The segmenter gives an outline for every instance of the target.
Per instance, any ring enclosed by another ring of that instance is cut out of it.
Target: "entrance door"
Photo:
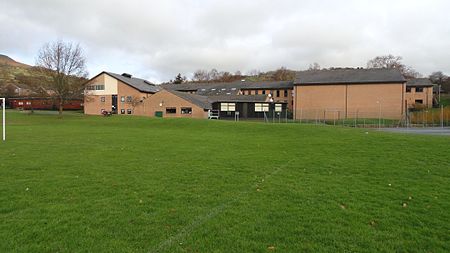
[[[113,114],[117,114],[117,95],[112,95],[112,106],[111,110]]]

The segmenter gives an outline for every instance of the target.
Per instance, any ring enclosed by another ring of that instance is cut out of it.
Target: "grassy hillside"
[[[137,117],[96,117],[73,113],[60,120],[54,115],[33,115],[8,111],[8,140],[0,145],[0,252],[296,252],[396,252],[450,252],[450,208],[450,138],[444,137],[397,135],[354,129],[288,124],[275,124],[177,119],[153,119]]]
[[[7,92],[4,89],[11,84],[16,85],[24,89],[28,89],[30,85],[44,82],[50,79],[44,75],[38,70],[34,67],[16,61],[5,55],[0,55],[0,94],[3,90],[3,93]]]

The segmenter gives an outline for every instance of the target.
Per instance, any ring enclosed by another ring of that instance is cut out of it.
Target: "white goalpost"
[[[6,137],[6,127],[5,120],[6,122],[5,116],[6,106],[6,102],[5,98],[0,98],[0,102],[2,109],[2,140],[5,141]]]

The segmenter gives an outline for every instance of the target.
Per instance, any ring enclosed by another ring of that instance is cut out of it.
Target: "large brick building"
[[[279,82],[271,81],[258,82],[240,81],[228,83],[196,83],[161,85],[155,85],[145,80],[133,77],[127,74],[121,75],[109,72],[102,72],[87,82],[85,101],[85,113],[100,115],[104,110],[119,114],[130,114],[146,116],[209,118],[213,112],[216,117],[225,118],[254,118],[259,119],[292,117],[296,119],[328,119],[373,118],[400,119],[404,116],[407,109],[413,104],[421,103],[428,106],[432,106],[432,85],[420,79],[407,83],[399,71],[394,69],[331,69],[327,70],[302,71],[298,72],[295,81],[283,81]]]
[[[294,117],[297,119],[333,119],[356,118],[376,118],[380,117],[394,119],[399,119],[405,114],[405,85],[406,81],[399,71],[394,69],[333,69],[329,70],[303,71],[297,73],[296,79],[294,83]]]

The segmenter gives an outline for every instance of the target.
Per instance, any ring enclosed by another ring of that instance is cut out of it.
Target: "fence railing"
[[[297,111],[292,121],[297,123],[320,124],[355,127],[370,128],[412,127],[446,127],[450,126],[450,107],[443,107],[439,108],[432,108],[416,111],[409,111],[403,114],[401,111],[375,110],[358,110],[348,111],[327,109],[305,110]]]

